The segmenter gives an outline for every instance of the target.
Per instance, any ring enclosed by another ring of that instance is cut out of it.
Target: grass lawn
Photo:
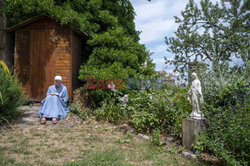
[[[182,157],[179,153],[170,153],[169,147],[164,147],[162,148],[153,146],[148,141],[141,140],[129,132],[125,136],[118,126],[104,122],[91,121],[90,123],[84,125],[82,124],[66,127],[58,126],[54,128],[46,128],[40,125],[35,128],[19,128],[15,125],[13,129],[0,131],[0,164],[5,166],[10,165],[63,165],[67,166],[86,165],[96,165],[100,166],[113,165],[172,165],[188,165],[192,166],[201,165],[210,165],[208,164],[197,160]]]

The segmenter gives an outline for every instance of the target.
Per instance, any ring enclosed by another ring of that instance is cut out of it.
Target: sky
[[[169,59],[173,59],[174,55],[166,51],[167,47],[165,43],[165,37],[173,37],[176,30],[177,30],[178,26],[175,22],[174,16],[180,16],[181,11],[185,10],[185,7],[189,0],[151,0],[151,2],[144,0],[130,0],[133,6],[136,13],[135,22],[136,26],[136,30],[141,31],[140,38],[140,43],[144,44],[150,52],[155,52],[151,57],[156,65],[156,70],[161,70],[166,67],[164,57],[167,57]],[[174,69],[174,66],[168,66],[166,70],[168,73]],[[195,0],[196,3],[200,0]],[[217,1],[213,0],[211,1]]]

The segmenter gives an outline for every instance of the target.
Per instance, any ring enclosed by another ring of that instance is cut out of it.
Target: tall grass
[[[0,124],[13,121],[13,120],[17,118],[19,114],[17,110],[17,107],[25,103],[25,98],[23,94],[22,88],[18,83],[16,75],[12,75],[6,67],[7,66],[2,64],[4,64],[1,60],[0,71]]]

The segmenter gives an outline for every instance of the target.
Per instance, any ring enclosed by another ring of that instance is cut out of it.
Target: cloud
[[[164,57],[165,55],[169,59],[175,56],[171,54],[166,51],[167,48],[164,37],[166,36],[170,37],[174,36],[174,32],[178,29],[178,24],[175,23],[174,16],[180,16],[181,11],[185,10],[185,7],[189,0],[152,0],[150,3],[146,0],[131,0],[136,13],[135,22],[136,26],[136,30],[141,31],[140,38],[140,43],[146,44],[146,48],[156,53],[152,55],[153,59],[156,64],[156,71],[157,69],[161,70],[164,67],[166,67]],[[200,0],[195,0],[196,4],[200,2]],[[213,3],[219,0],[212,0]],[[170,67],[173,68],[173,66]]]
[[[153,64],[154,62],[157,66],[156,65],[156,70],[163,70],[161,69],[165,68],[166,64],[165,66],[165,62],[164,58],[154,58],[153,60]]]
[[[160,39],[163,40],[165,35],[170,31],[172,31],[174,28],[174,20],[170,20],[158,19],[151,22],[146,22],[143,24],[137,26],[138,30],[142,30],[142,32],[140,36],[141,40],[139,41],[142,43],[146,43],[156,41]]]
[[[153,58],[153,63],[158,63],[165,64],[165,62],[164,58],[155,58],[154,60]]]
[[[159,40],[164,40],[165,35],[166,36],[173,36],[173,32],[177,29],[178,25],[175,23],[174,16],[180,16],[181,11],[185,10],[186,4],[190,1],[188,0],[151,0],[153,1],[149,2],[146,0],[131,0],[132,3],[134,7],[136,15],[135,20],[136,25],[136,29],[142,32],[140,36],[141,40],[139,41],[144,44],[145,44]],[[214,5],[218,0],[211,0],[211,1]],[[195,0],[195,3],[199,4],[201,0]]]
[[[162,58],[153,58],[153,64],[154,62],[157,66],[156,65],[156,70],[160,71],[161,70],[164,68],[166,68],[165,60],[163,56]],[[174,69],[174,65],[168,65],[167,70],[165,71],[169,72]],[[172,58],[168,58],[171,59],[172,61]]]
[[[135,8],[136,12],[136,21],[141,22],[145,21],[150,20],[153,18],[157,18],[162,17],[163,14],[166,13],[167,6],[166,5],[166,1],[161,1],[157,0],[159,1],[154,1],[147,3],[146,2],[139,5]]]
[[[157,45],[150,50],[152,51],[156,54],[164,52],[166,52],[167,46],[166,44],[159,44],[161,45]]]
[[[168,36],[174,32],[177,28],[177,26],[175,23],[174,16],[179,15],[180,11],[184,9],[188,0],[156,0],[149,2],[145,0],[132,0],[136,14],[135,21],[136,25],[136,29],[142,32],[140,36],[141,40],[139,41],[144,44],[151,42],[153,42],[159,40],[159,39],[164,40],[164,36]]]

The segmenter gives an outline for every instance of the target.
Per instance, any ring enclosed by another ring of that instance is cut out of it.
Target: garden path
[[[63,119],[59,120],[57,124],[52,124],[52,121],[48,119],[45,125],[41,125],[40,123],[40,119],[37,114],[40,107],[40,105],[38,104],[34,106],[23,106],[19,107],[19,109],[22,113],[22,115],[19,119],[17,123],[17,126],[21,128],[47,128],[66,127],[70,127],[80,123],[81,120],[80,117],[76,116],[77,115],[69,114],[69,116],[65,119]]]

